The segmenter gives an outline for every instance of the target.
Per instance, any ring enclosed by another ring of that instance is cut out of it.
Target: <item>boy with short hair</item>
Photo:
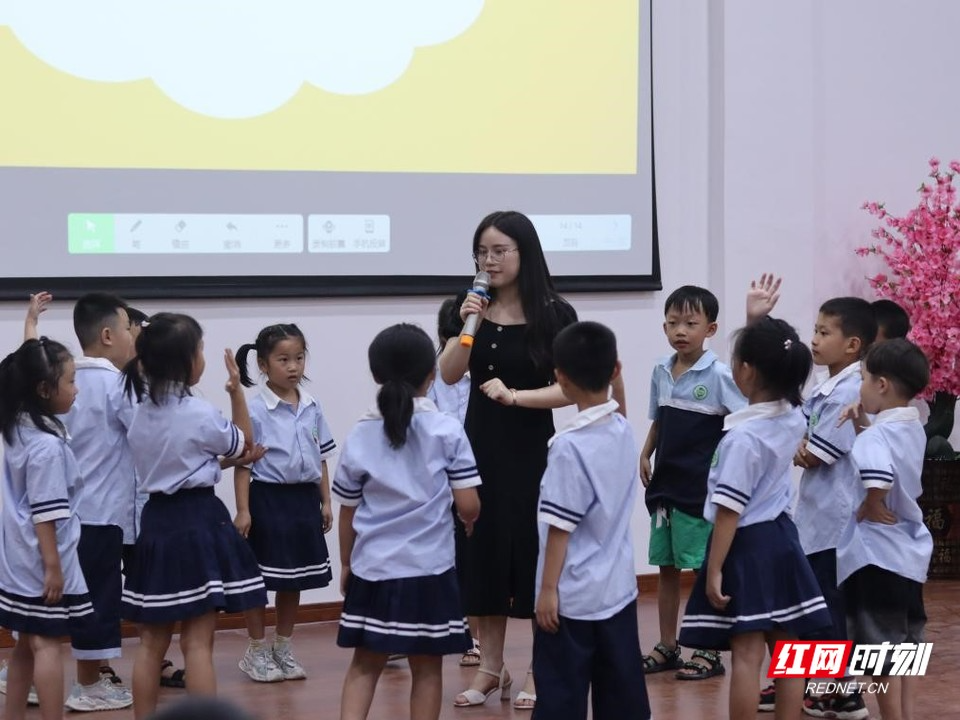
[[[847,414],[858,434],[852,450],[860,481],[855,500],[856,514],[850,517],[837,548],[838,576],[845,597],[847,626],[855,644],[922,643],[926,617],[921,593],[933,549],[932,536],[924,524],[922,511],[916,500],[922,494],[921,477],[926,439],[916,408],[909,406],[910,401],[928,385],[930,367],[921,349],[901,337],[871,347],[863,363],[859,405],[852,406]],[[889,683],[887,691],[876,695],[883,720],[913,719],[917,678],[890,676],[890,656],[875,681]],[[871,423],[866,414],[875,415]]]
[[[794,458],[794,465],[803,468],[794,518],[804,551],[818,581],[832,618],[833,627],[812,639],[843,640],[847,637],[843,599],[837,584],[837,549],[841,534],[853,513],[858,481],[857,470],[851,454],[856,434],[850,424],[838,424],[842,411],[860,398],[860,360],[876,338],[877,324],[869,301],[854,297],[838,297],[827,301],[820,308],[811,343],[813,363],[828,368],[829,375],[804,402],[803,411],[808,423],[807,434]],[[814,717],[837,717],[846,720],[860,720],[869,716],[859,692],[843,697],[807,697],[803,712]]]
[[[611,382],[621,373],[614,334],[598,322],[578,322],[565,328],[555,339],[553,353],[558,386],[580,412],[549,441],[548,462],[541,484],[538,515],[540,536],[533,667],[538,693],[533,720],[586,720],[589,694],[594,720],[647,720],[650,716],[638,634],[636,602],[637,594],[630,520],[636,498],[639,452],[629,423],[618,411],[618,402],[608,399]]]
[[[81,472],[73,500],[82,525],[78,556],[98,619],[87,634],[71,636],[74,657],[77,661],[77,680],[64,704],[75,712],[119,709],[132,705],[132,696],[108,666],[102,668],[108,674],[101,678],[101,661],[121,655],[120,605],[122,588],[121,565],[124,543],[134,542],[135,492],[134,465],[125,435],[133,407],[123,392],[120,370],[134,355],[134,344],[125,302],[116,296],[103,293],[89,293],[78,299],[73,312],[74,327],[84,355],[76,360],[77,401],[62,419],[70,434],[70,444]],[[49,301],[49,294],[32,295],[25,333],[35,333],[37,317]]]
[[[695,650],[690,661],[683,663],[677,640],[680,593],[680,574],[683,569],[700,570],[712,525],[703,518],[710,461],[722,435],[724,416],[746,406],[746,401],[734,383],[730,368],[712,351],[704,348],[704,342],[716,333],[719,301],[708,289],[684,285],[670,294],[665,303],[663,329],[674,353],[661,360],[652,371],[649,418],[653,421],[641,454],[641,478],[646,489],[645,502],[651,517],[649,563],[659,566],[658,601],[660,639],[644,660],[644,671],[650,673],[679,669],[676,678],[695,681],[724,673],[719,651]],[[651,456],[656,453],[655,466],[651,472]]]
[[[871,303],[877,325],[877,333],[875,342],[881,342],[885,340],[897,338],[905,338],[910,330],[911,326],[908,314],[898,303],[888,299],[879,299]]]

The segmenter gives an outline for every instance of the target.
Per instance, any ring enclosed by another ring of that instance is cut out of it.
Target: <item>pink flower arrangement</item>
[[[910,339],[922,349],[929,360],[931,372],[930,383],[924,396],[929,400],[937,392],[960,396],[960,374],[956,359],[960,354],[960,204],[953,183],[954,176],[960,172],[960,161],[949,163],[949,171],[943,170],[937,158],[930,158],[930,179],[919,186],[920,202],[901,217],[889,214],[882,203],[869,202],[861,206],[882,223],[870,233],[877,243],[855,250],[859,256],[880,255],[888,265],[888,273],[880,273],[867,279],[879,296],[894,300],[906,310],[912,322]]]

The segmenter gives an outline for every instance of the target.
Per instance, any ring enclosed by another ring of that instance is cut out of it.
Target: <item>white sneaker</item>
[[[292,647],[291,643],[287,642],[282,644],[274,644],[272,650],[274,660],[280,669],[284,680],[294,680],[305,679],[307,675],[302,665],[297,661],[292,652]]]
[[[274,658],[270,647],[264,644],[259,647],[248,645],[246,652],[239,662],[238,667],[254,681],[270,683],[284,680],[284,675]]]
[[[128,688],[113,683],[107,678],[101,678],[98,682],[90,686],[85,686],[75,683],[65,703],[66,708],[80,712],[88,712],[120,709],[130,707],[133,703],[132,693]]]
[[[3,661],[0,664],[0,694],[6,694],[7,690],[7,661]],[[33,706],[39,706],[39,701],[35,686],[31,685],[28,693],[27,704]]]

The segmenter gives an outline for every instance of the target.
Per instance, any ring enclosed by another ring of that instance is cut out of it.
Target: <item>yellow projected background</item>
[[[84,80],[51,67],[24,47],[11,27],[0,26],[0,165],[60,167],[431,172],[624,174],[637,172],[638,48],[640,24],[637,1],[559,2],[552,0],[487,0],[475,22],[463,33],[444,43],[417,48],[407,71],[392,84],[366,95],[340,95],[306,84],[279,108],[255,117],[228,119],[205,116],[176,103],[149,78],[126,83]]]

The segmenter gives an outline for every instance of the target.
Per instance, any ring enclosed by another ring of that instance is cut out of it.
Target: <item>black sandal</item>
[[[161,671],[159,683],[161,687],[180,688],[185,688],[185,673],[184,669],[177,669],[169,676],[164,675],[164,671],[175,666],[171,661],[164,659],[161,664]]]
[[[659,653],[664,657],[664,661],[658,661],[651,655],[644,655],[642,659],[645,674],[652,674],[675,669],[680,668],[684,666],[681,656],[680,646],[678,645],[671,650],[661,643],[657,643],[652,650]]]
[[[696,650],[692,653],[692,659],[682,664],[681,671],[675,674],[676,679],[681,680],[701,680],[725,674],[725,668],[722,663],[719,651],[703,650]],[[693,661],[693,658],[701,658],[709,663],[709,667]],[[695,671],[693,672],[682,672],[682,670]]]
[[[99,667],[99,673],[102,678],[107,678],[113,684],[117,685],[122,684],[122,680],[111,666],[107,665],[103,665]]]

